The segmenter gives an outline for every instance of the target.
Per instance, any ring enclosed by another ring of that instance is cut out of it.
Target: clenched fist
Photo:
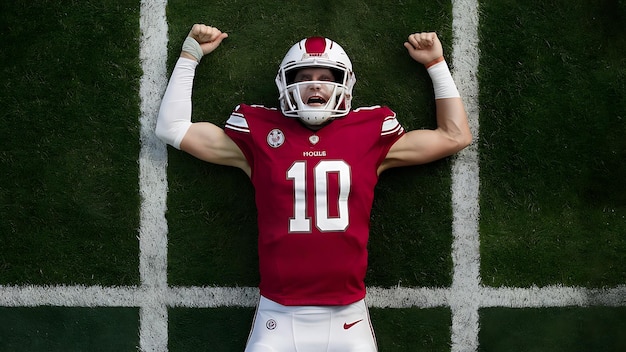
[[[216,49],[221,43],[224,39],[228,37],[228,34],[222,32],[218,29],[214,27],[209,26],[202,24],[194,24],[187,37],[194,39],[200,46],[203,55],[207,55]],[[193,55],[189,52],[183,51],[180,56],[199,59]]]
[[[412,34],[408,37],[408,41],[403,44],[409,52],[409,55],[416,61],[422,64],[427,64],[443,56],[443,52],[442,45],[438,38],[436,33],[432,32],[425,32],[421,33],[416,33]]]

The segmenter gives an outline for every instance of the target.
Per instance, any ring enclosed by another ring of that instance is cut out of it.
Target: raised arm
[[[207,122],[191,123],[192,107],[192,93],[195,70],[203,56],[208,54],[215,50],[228,35],[216,28],[196,23],[192,28],[183,45],[183,49],[174,69],[160,107],[155,133],[160,139],[178,149],[185,151],[198,158],[213,163],[238,167],[250,175],[250,168],[243,154],[236,144],[225,134],[222,128]]]
[[[416,33],[409,36],[408,41],[404,43],[411,57],[417,62],[425,65],[433,83],[435,94],[437,128],[433,130],[415,130],[405,133],[392,147],[378,170],[379,174],[388,168],[427,163],[453,154],[463,149],[472,142],[472,138],[464,105],[444,59],[442,46],[436,34],[437,33]]]

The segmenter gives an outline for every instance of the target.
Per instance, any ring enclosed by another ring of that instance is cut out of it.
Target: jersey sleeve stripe
[[[241,132],[249,133],[250,132],[249,127],[247,121],[243,115],[235,112],[231,114],[225,125],[225,128],[229,128],[229,129]]]
[[[403,128],[399,122],[395,117],[396,116],[388,116],[383,122],[381,132],[381,136],[385,136],[389,135],[400,134],[403,130]]]

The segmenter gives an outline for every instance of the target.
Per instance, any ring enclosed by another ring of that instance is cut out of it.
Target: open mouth
[[[322,97],[318,96],[311,96],[313,97],[309,97],[307,101],[307,105],[318,106],[326,104],[327,100]]]

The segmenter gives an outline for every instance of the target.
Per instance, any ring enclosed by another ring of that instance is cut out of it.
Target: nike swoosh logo
[[[349,324],[348,323],[344,323],[343,328],[346,330],[350,329],[352,327],[363,320],[362,318],[361,320],[359,320]]]

